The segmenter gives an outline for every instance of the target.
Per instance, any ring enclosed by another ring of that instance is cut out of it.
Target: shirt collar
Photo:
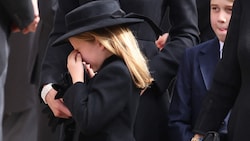
[[[220,48],[220,58],[222,58],[222,54],[223,50],[224,42],[220,41],[219,40]]]

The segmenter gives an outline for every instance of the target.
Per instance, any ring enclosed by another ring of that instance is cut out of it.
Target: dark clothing
[[[25,28],[27,26],[32,22],[34,18],[34,14],[33,7],[31,0],[7,0],[9,1],[4,0],[0,0],[0,18],[1,16],[0,23],[0,74],[0,140],[2,140],[2,122],[4,106],[4,88],[6,79],[8,63],[9,51],[8,41],[12,26],[15,26],[21,29]],[[21,105],[21,107],[26,107],[22,105]]]
[[[201,112],[195,125],[194,132],[202,134],[210,130],[218,130],[220,124],[227,114],[230,109],[232,108],[231,114],[228,125],[228,141],[245,141],[249,140],[250,119],[249,102],[250,97],[249,93],[250,89],[249,85],[250,81],[250,76],[249,74],[250,70],[249,57],[250,39],[249,41],[250,30],[249,26],[250,20],[249,16],[250,8],[249,10],[250,0],[237,0],[234,2],[232,16],[224,46],[223,55],[222,59],[219,63],[217,68],[215,72],[215,76],[212,85],[211,89],[208,94],[202,106]]]
[[[58,6],[57,1],[58,0],[38,0],[38,4],[40,20],[37,28],[33,42],[33,45],[31,49],[30,48],[29,65],[28,63],[29,76],[28,74],[31,83],[36,85],[38,87],[40,80],[40,74],[41,70],[42,62],[44,58],[47,46],[48,41],[49,39],[49,35],[52,29],[54,18],[55,12]]]
[[[30,108],[35,108],[34,105],[36,105],[36,101],[38,101],[37,97],[34,94],[34,85],[29,84],[28,73],[29,73],[27,69],[29,56],[29,51],[32,47],[32,41],[34,38],[34,33],[30,33],[26,35],[24,35],[21,33],[12,33],[9,39],[10,50],[9,63],[8,67],[6,83],[5,88],[5,113],[18,112],[24,111]]]
[[[28,71],[29,69],[29,75],[28,75],[30,82],[36,86],[35,93],[38,93],[39,91],[40,76],[42,63],[44,58],[49,38],[49,33],[51,32],[53,24],[55,12],[58,6],[57,1],[58,0],[38,0],[38,4],[40,20],[36,31],[33,43],[33,47],[30,51],[29,62]],[[49,120],[48,115],[47,115],[41,112],[48,106],[42,103],[38,103],[38,136],[37,141],[58,141],[59,135],[59,130],[52,132],[51,128],[48,125]]]
[[[136,141],[133,134],[135,118],[139,103],[140,91],[135,85],[128,69],[124,62],[116,56],[112,56],[107,58],[100,69],[96,75],[87,82],[81,83],[79,82],[74,84],[68,89],[64,95],[64,100],[65,104],[71,112],[73,118],[76,123],[76,130],[81,131],[79,139],[75,139],[74,141],[132,141]]]
[[[5,48],[9,48],[6,46],[2,46],[3,44],[2,43],[6,42],[9,38],[9,37],[11,30],[11,26],[14,25],[20,28],[21,29],[27,26],[33,21],[34,17],[33,6],[30,0],[21,0],[23,1],[10,0],[6,1],[0,0],[0,15],[1,19],[0,23],[1,27],[0,28],[4,28],[5,34],[5,38],[2,36],[0,36],[4,38],[0,38],[1,44],[1,48],[0,46],[1,51],[0,62],[0,75],[1,75],[3,66],[6,66],[7,66],[8,62],[8,53],[6,53]],[[15,110],[22,109],[26,109],[29,104],[25,105],[21,102],[28,98],[26,97],[30,94],[25,93],[17,95],[11,92],[7,95],[12,98],[14,97],[20,101],[20,102],[14,104],[10,102],[11,103],[7,102],[8,106],[6,107],[11,109],[7,109],[8,112],[15,112]],[[10,96],[10,94],[13,94],[17,96]],[[28,50],[29,48],[25,46],[25,49]],[[25,37],[22,38],[26,41]],[[29,45],[28,41],[26,45]],[[22,74],[24,72],[18,72]],[[23,69],[26,71],[26,68]],[[2,66],[2,64],[6,64],[4,65]],[[17,41],[12,41],[15,42]],[[12,69],[15,70],[17,69]]]
[[[210,87],[216,65],[219,59],[219,51],[220,47],[218,39],[214,39],[200,44],[199,45],[189,49],[185,53],[183,59],[178,71],[176,85],[173,96],[169,111],[169,133],[170,141],[181,141],[190,140],[193,136],[192,129],[194,125],[198,115],[203,98],[207,92]]]
[[[4,23],[8,25],[9,30],[10,32],[10,27],[13,25],[18,27],[18,28],[22,29],[26,27],[33,21],[34,17],[33,6],[31,0],[24,0],[20,1],[12,0],[4,1],[6,0],[0,0],[0,10],[1,20],[6,22]]]
[[[179,62],[183,54],[184,49],[196,45],[199,41],[198,21],[195,0],[159,0],[155,1],[149,0],[119,0],[122,9],[127,13],[132,12],[141,14],[150,18],[159,26],[163,23],[165,23],[166,17],[167,7],[169,7],[170,23],[173,25],[169,32],[170,34],[170,40],[162,51],[159,51],[155,44],[155,34],[151,28],[145,23],[135,25],[131,28],[134,32],[139,42],[139,46],[148,59],[150,68],[155,81],[151,87],[141,97],[137,118],[135,124],[135,136],[137,141],[151,141],[166,140],[167,126],[167,100],[164,100],[163,95],[170,82],[176,74]],[[67,56],[72,49],[72,47],[68,44],[64,44],[63,47],[53,47],[49,46],[42,70],[42,84],[51,83],[55,83],[59,81],[62,73],[66,71],[66,62]],[[54,29],[50,37],[50,44],[61,35],[66,32],[66,28],[64,18],[65,14],[78,6],[85,3],[90,0],[81,0],[80,2],[77,0],[59,0],[59,8],[56,14]]]
[[[198,115],[200,111],[200,106],[204,98],[211,86],[211,83],[213,78],[217,63],[219,60],[220,51],[220,47],[219,40],[217,38],[204,42],[192,48],[188,48],[185,53],[177,75],[177,79],[173,97],[172,100],[169,111],[169,133],[170,141],[182,141],[191,140],[194,134],[193,134],[192,130],[197,119]],[[226,121],[222,123],[228,123]]]
[[[1,43],[0,50],[1,48],[0,59],[0,75],[2,75],[2,73],[8,62],[8,52],[6,48],[8,48],[7,45],[7,41],[9,37],[11,31],[11,27],[14,25],[19,28],[22,29],[27,26],[33,21],[34,17],[33,7],[31,1],[29,0],[15,1],[17,0],[7,0],[9,1],[0,0],[0,18],[1,16],[0,25],[0,34],[1,38],[0,39]]]

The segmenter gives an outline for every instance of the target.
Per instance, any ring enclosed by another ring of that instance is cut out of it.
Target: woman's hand
[[[33,7],[34,13],[34,18],[33,20],[28,26],[21,30],[20,28],[14,25],[11,26],[11,30],[13,33],[18,32],[22,32],[23,34],[27,34],[31,32],[35,32],[38,26],[39,20],[40,22],[39,10],[38,5],[38,1],[36,0],[32,0]]]
[[[87,72],[90,78],[94,77],[97,72],[94,72],[90,65],[91,64],[86,64],[86,62],[83,62],[83,64],[85,68],[85,69]]]
[[[73,50],[69,55],[68,58],[67,67],[72,79],[73,84],[74,83],[79,82],[84,82],[84,70],[83,61],[81,55],[77,50]]]
[[[57,93],[57,91],[52,88],[48,93],[45,98],[45,99],[48,104],[48,105],[52,111],[56,118],[57,117],[62,118],[67,118],[65,119],[72,117],[72,115],[68,108],[64,105],[64,103],[62,99],[55,99],[55,97]]]
[[[34,11],[34,18],[33,22],[28,25],[27,27],[22,30],[23,35],[24,34],[28,34],[30,32],[35,32],[37,28],[38,24],[40,20],[39,11],[38,4],[38,0],[32,0],[33,7]]]
[[[31,22],[27,27],[22,30],[23,35],[24,34],[27,34],[31,32],[35,32],[37,28],[38,24],[40,20],[40,17],[39,16],[35,16],[33,22],[32,20],[32,24]]]

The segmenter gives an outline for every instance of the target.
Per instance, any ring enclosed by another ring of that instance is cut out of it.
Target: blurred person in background
[[[0,50],[1,48],[0,55],[0,107],[0,124],[1,122],[0,131],[0,140],[4,139],[3,138],[2,133],[2,124],[4,111],[4,89],[7,73],[8,64],[9,50],[8,40],[10,36],[11,32],[21,32],[24,34],[26,34],[30,32],[35,32],[39,19],[38,13],[36,11],[35,1],[33,6],[33,4],[31,0],[18,0],[20,1],[13,0],[3,1],[5,0],[0,0],[0,18],[1,16],[0,23]]]

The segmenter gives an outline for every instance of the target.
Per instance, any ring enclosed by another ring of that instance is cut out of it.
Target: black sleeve
[[[1,0],[0,2],[3,6],[5,10],[10,17],[13,23],[14,24],[21,29],[22,29],[28,26],[34,19],[34,12],[33,5],[31,0],[4,0],[6,1]]]
[[[176,75],[179,63],[183,55],[185,48],[189,47],[193,47],[195,45],[199,43],[199,37],[198,22],[196,4],[196,0],[171,0],[169,6],[169,21],[170,19],[171,27],[169,33],[169,39],[164,49],[159,52],[155,57],[151,58],[150,63],[150,68],[153,72],[153,76],[155,79],[157,85],[161,91],[165,91],[168,85],[175,75]],[[166,17],[168,14],[165,14]]]

